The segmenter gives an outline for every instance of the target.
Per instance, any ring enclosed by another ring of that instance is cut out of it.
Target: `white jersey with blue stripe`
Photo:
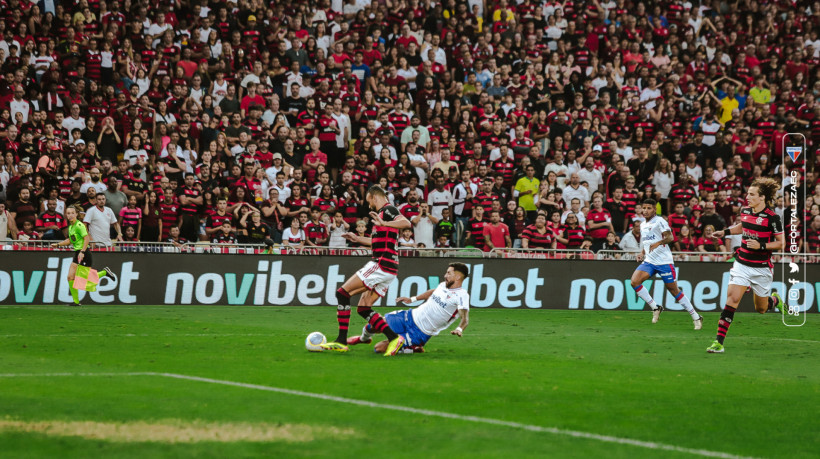
[[[437,287],[430,296],[422,305],[412,310],[412,317],[417,327],[424,333],[430,336],[434,336],[449,327],[458,315],[458,310],[469,310],[469,295],[466,290],[460,287],[453,289],[448,289],[443,281]]]
[[[641,249],[645,256],[644,262],[655,265],[666,265],[674,263],[672,252],[667,244],[661,245],[649,252],[650,246],[663,239],[663,232],[672,231],[666,220],[656,214],[652,219],[641,223]]]

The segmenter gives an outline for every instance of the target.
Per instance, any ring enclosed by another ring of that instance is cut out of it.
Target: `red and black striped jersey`
[[[220,215],[215,212],[210,214],[209,214],[206,220],[206,228],[212,229],[216,228],[220,228],[225,221],[230,222],[232,221],[232,215],[226,213],[225,215]]]
[[[35,227],[40,227],[55,226],[61,229],[67,226],[64,216],[57,212],[53,214],[49,214],[48,212],[44,212],[35,222]]]
[[[744,207],[740,212],[740,220],[743,233],[741,245],[736,252],[736,260],[740,263],[755,268],[767,267],[772,268],[771,257],[771,251],[765,249],[766,244],[776,240],[776,236],[783,233],[783,227],[781,219],[771,208],[766,207],[761,212],[755,213],[751,207]],[[748,240],[757,240],[760,244],[760,248],[755,250],[749,248],[747,244]]]
[[[682,227],[687,224],[688,220],[685,214],[678,214],[672,213],[674,214],[669,215],[668,220],[669,225],[672,230],[676,238],[680,232]]]
[[[564,239],[567,239],[568,242],[566,246],[567,249],[575,249],[580,248],[584,240],[586,234],[584,229],[580,226],[573,228],[566,226],[562,230]]]
[[[399,234],[399,229],[384,226],[374,225],[371,240],[372,258],[384,272],[393,274],[397,273],[399,263],[397,249]],[[379,212],[379,217],[385,222],[389,222],[396,221],[401,215],[397,208],[391,205],[385,205]]]
[[[162,225],[162,236],[163,240],[168,238],[171,227],[177,226],[179,216],[180,206],[178,202],[175,201],[170,204],[163,202],[160,205],[160,210]]]
[[[504,177],[504,185],[508,187],[512,185],[515,169],[515,164],[511,161],[503,161],[499,160],[494,162],[492,166],[493,171],[500,174]]]
[[[473,243],[474,247],[483,251],[486,245],[483,235],[483,231],[484,227],[488,222],[487,220],[477,220],[474,218],[468,219],[467,229],[471,234],[473,238]]]
[[[687,185],[683,186],[679,184],[674,184],[669,194],[669,195],[675,203],[681,202],[686,203],[693,197],[697,196],[697,192],[691,185]]]
[[[544,227],[544,233],[541,233],[535,225],[530,225],[524,229],[524,230],[521,234],[521,239],[528,239],[528,248],[535,248],[550,249],[554,240],[554,234],[550,228]]]
[[[399,206],[399,210],[402,215],[409,220],[416,216],[420,214],[419,205],[412,205],[409,203],[405,203]]]
[[[199,190],[195,188],[189,188],[186,186],[181,186],[177,192],[177,196],[181,196],[183,195],[189,198],[194,199],[198,198],[201,194]],[[180,211],[184,214],[190,214],[188,215],[196,214],[198,210],[197,205],[192,203],[185,205],[181,205]]]
[[[315,223],[311,221],[306,224],[304,229],[307,239],[314,243],[321,239],[327,239],[327,230],[325,226],[322,222]]]
[[[489,213],[492,209],[492,205],[493,201],[500,199],[496,193],[487,194],[480,190],[473,198],[473,205],[477,205],[484,208],[485,214],[489,215]]]

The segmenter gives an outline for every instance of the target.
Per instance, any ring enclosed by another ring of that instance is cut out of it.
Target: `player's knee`
[[[336,294],[337,303],[342,306],[346,306],[350,305],[350,294],[342,288],[340,287],[341,288],[337,289]]]
[[[634,289],[641,285],[642,283],[638,281],[639,280],[633,278],[631,281],[631,287]]]

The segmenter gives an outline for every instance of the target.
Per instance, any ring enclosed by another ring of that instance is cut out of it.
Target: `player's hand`
[[[396,302],[399,303],[407,304],[411,303],[411,302],[410,298],[404,297],[398,297],[397,299],[396,297]]]
[[[58,248],[59,247],[59,243],[52,243],[51,245],[50,243],[50,247],[54,248]]]
[[[385,222],[382,219],[375,211],[371,211],[369,214],[374,224],[378,226],[383,226]]]
[[[753,250],[757,250],[761,248],[761,245],[759,241],[755,239],[751,239],[747,240],[746,244],[748,248]]]
[[[653,244],[649,247],[649,251],[648,252],[650,253],[656,249],[660,246],[660,243],[658,242]]]
[[[636,260],[640,263],[642,262],[644,258],[644,254],[643,253],[639,253],[636,257]]]
[[[352,242],[356,240],[355,239],[356,235],[354,233],[350,232],[345,232],[347,233],[342,234],[341,238],[342,237],[347,240]]]
[[[118,242],[122,242],[124,241],[122,235],[120,235],[122,234],[118,235],[116,239]]]
[[[723,230],[719,231],[716,231],[712,233],[712,237],[716,239],[721,238],[723,238],[725,234],[725,231]]]
[[[463,332],[457,328],[451,331],[452,336],[453,335],[455,335],[461,337],[463,336]]]
[[[77,259],[79,264],[83,261],[84,257],[84,252],[81,251],[78,255]]]

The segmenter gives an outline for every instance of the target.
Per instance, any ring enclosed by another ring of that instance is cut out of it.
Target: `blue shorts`
[[[399,310],[389,313],[384,317],[387,323],[394,332],[402,336],[405,340],[404,347],[415,346],[423,346],[430,338],[430,336],[422,332],[415,323],[412,317],[412,310]]]
[[[674,265],[675,264],[656,265],[644,262],[636,269],[642,271],[643,271],[649,274],[650,278],[658,273],[666,285],[677,281],[678,273]]]

